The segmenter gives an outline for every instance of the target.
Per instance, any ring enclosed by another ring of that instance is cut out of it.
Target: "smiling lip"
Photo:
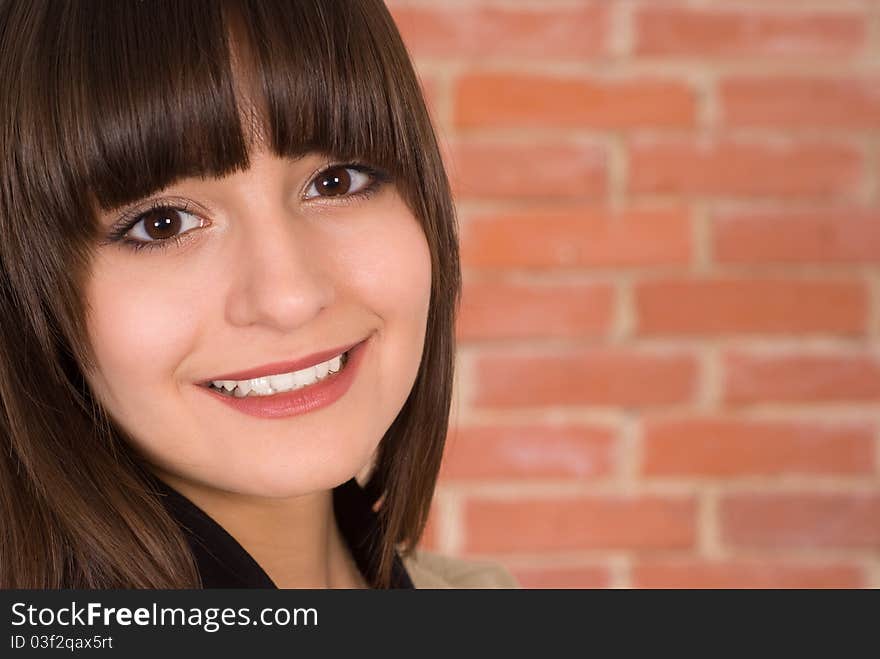
[[[250,395],[239,398],[209,387],[198,387],[197,391],[204,392],[215,400],[233,409],[250,416],[271,419],[284,418],[308,413],[331,405],[343,397],[355,381],[371,341],[365,340],[355,345],[350,351],[348,359],[340,371],[331,374],[313,384],[284,392],[280,392],[269,395]]]
[[[340,354],[348,351],[366,339],[354,343],[313,354],[298,360],[267,364],[243,371],[215,376],[199,384],[209,387],[212,381],[231,380],[242,381],[270,375],[277,375],[300,370],[322,363]]]

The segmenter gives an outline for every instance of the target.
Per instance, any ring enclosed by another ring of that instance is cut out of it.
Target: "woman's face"
[[[86,284],[89,335],[97,358],[97,372],[85,374],[96,395],[154,468],[192,484],[259,496],[293,496],[336,486],[357,473],[365,464],[406,400],[414,382],[423,352],[431,282],[430,254],[423,230],[392,184],[341,163],[338,168],[317,153],[289,161],[261,151],[253,155],[250,169],[219,179],[186,179],[147,199],[102,217],[106,234],[128,208],[127,218],[141,217],[123,237],[144,246],[139,250],[121,241],[99,246]],[[273,393],[263,398],[227,398],[203,384],[220,376],[254,370],[274,374],[299,370],[278,365],[364,341],[361,355],[343,366],[340,379],[350,367],[348,387],[305,384],[302,374],[275,381],[279,387],[302,386],[292,394]],[[147,212],[157,202],[182,210]]]

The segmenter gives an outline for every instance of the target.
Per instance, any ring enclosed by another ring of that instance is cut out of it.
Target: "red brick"
[[[858,566],[837,563],[799,564],[777,561],[712,561],[687,560],[683,561],[643,561],[632,567],[632,586],[639,588],[761,588],[765,589],[786,588],[861,588],[869,585],[862,570]]]
[[[639,333],[644,335],[655,334],[700,334],[743,333],[778,334],[829,333],[854,335],[863,333],[866,329],[869,300],[866,283],[856,280],[815,280],[771,278],[735,278],[737,279],[665,280],[640,282],[635,289]]]
[[[550,550],[610,549],[638,550],[693,548],[695,539],[696,505],[692,497],[630,496],[592,496],[580,498],[562,498],[518,501],[470,500],[464,504],[464,546],[468,552],[526,552]]]
[[[816,353],[768,354],[759,352],[731,351],[722,355],[723,385],[723,400],[730,403],[847,401],[854,402],[864,401],[875,402],[880,399],[880,356],[866,353],[826,354]]]
[[[577,337],[606,335],[610,330],[613,319],[615,295],[613,285],[606,284],[565,283],[561,284],[521,283],[486,279],[478,280],[466,279],[463,294],[458,325],[459,339],[547,337]]]
[[[576,78],[506,73],[465,73],[456,82],[454,115],[456,125],[467,128],[480,127],[496,128],[507,127],[596,128],[663,127],[687,128],[695,125],[695,104],[693,92],[687,84],[676,81],[649,78],[625,79]]]
[[[839,494],[835,493],[786,493],[782,494],[754,494],[732,495],[722,500],[720,507],[720,519],[723,542],[729,546],[754,548],[795,549],[822,548],[855,548],[880,549],[880,494],[874,493]]]
[[[604,147],[593,144],[580,144],[570,139],[564,142],[520,141],[493,141],[462,139],[451,143],[449,173],[456,197],[462,199],[484,198],[549,199],[595,199],[605,196],[608,183],[607,160]]]
[[[836,474],[871,475],[874,470],[875,425],[867,422],[843,421],[770,421],[721,418],[650,419],[644,422],[644,452],[642,473],[649,476],[696,476],[717,477],[762,476],[793,474]]]
[[[769,262],[814,263],[872,263],[880,261],[880,212],[860,209],[824,211],[805,210],[801,211],[730,213],[716,217],[713,224],[714,243],[713,250],[717,261],[732,263],[764,263]]]
[[[855,145],[823,143],[721,142],[698,144],[683,140],[635,140],[629,148],[630,191],[639,194],[686,194],[702,196],[789,197],[814,199],[851,195],[863,185],[865,176],[864,157]]]
[[[604,405],[627,406],[658,405],[692,401],[697,382],[697,369],[694,357],[688,354],[617,348],[596,349],[576,349],[545,355],[524,355],[513,352],[494,352],[475,359],[474,404],[479,406],[516,407],[574,405]]]
[[[548,478],[589,479],[609,474],[615,461],[615,444],[613,432],[603,427],[571,425],[551,426],[504,426],[493,425],[458,427],[451,431],[447,441],[440,477],[448,480],[469,479]]]
[[[576,7],[554,7],[552,11],[528,7],[503,7],[460,5],[403,6],[391,5],[393,16],[410,52],[416,57],[467,58],[500,57],[566,57],[579,58],[601,54],[606,50],[608,23],[608,11],[605,2],[594,2]]]
[[[772,13],[746,9],[735,11],[713,9],[654,7],[647,6],[637,13],[634,20],[634,51],[640,55],[738,56],[744,57],[783,56],[795,57],[849,55],[859,53],[864,49],[868,39],[867,22],[864,17],[855,14],[824,12]]]
[[[690,221],[684,210],[628,210],[617,213],[593,208],[583,207],[564,210],[548,209],[475,217],[462,226],[462,259],[465,266],[491,267],[566,268],[685,264],[690,262],[692,248]]]
[[[731,126],[777,127],[787,129],[803,127],[880,128],[880,78],[792,78],[762,77],[758,78],[741,78],[724,80],[719,87],[724,123]]]
[[[580,567],[510,568],[513,574],[523,588],[582,589],[608,588],[611,584],[611,576],[608,567],[594,566]]]

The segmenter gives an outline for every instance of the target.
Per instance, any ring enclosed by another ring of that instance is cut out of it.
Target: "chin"
[[[340,460],[337,454],[331,459],[321,459],[309,460],[301,458],[297,461],[277,460],[268,460],[255,464],[246,460],[241,461],[234,467],[230,465],[219,470],[224,476],[211,480],[211,485],[215,488],[258,497],[275,498],[291,498],[316,492],[329,490],[347,481],[361,471],[369,459],[371,454],[367,453],[363,460],[359,459]]]

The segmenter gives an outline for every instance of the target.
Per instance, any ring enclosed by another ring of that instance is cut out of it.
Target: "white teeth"
[[[260,395],[268,395],[273,393],[273,389],[269,381],[269,377],[260,377],[251,380],[251,391],[252,391]]]
[[[310,367],[293,373],[294,379],[294,387],[300,387],[314,383],[317,379],[315,371],[315,367]]]
[[[318,365],[297,371],[276,375],[260,377],[243,381],[225,380],[212,381],[211,385],[224,393],[228,392],[235,397],[242,398],[249,395],[264,396],[296,389],[313,384],[333,373],[339,372],[343,365],[343,355],[347,357],[346,352]]]
[[[294,388],[295,384],[295,377],[293,373],[284,373],[286,374],[275,375],[267,377],[272,388],[277,391],[282,390],[288,390]]]

